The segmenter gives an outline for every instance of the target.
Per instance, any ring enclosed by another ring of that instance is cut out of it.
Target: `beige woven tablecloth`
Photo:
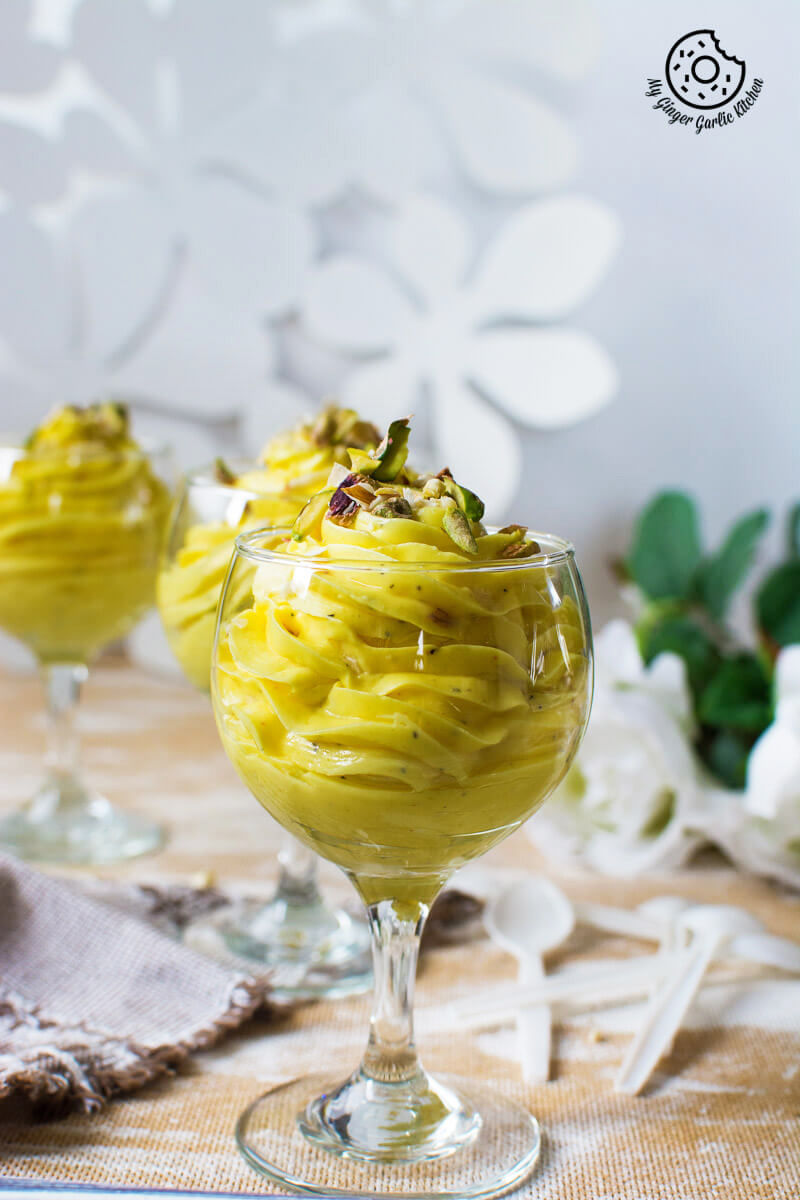
[[[509,1032],[462,1036],[422,1047],[428,1065],[491,1080],[539,1114],[547,1133],[540,1170],[519,1194],[546,1200],[796,1200],[800,1195],[800,982],[769,982],[703,999],[644,1098],[616,1097],[610,1086],[628,1035],[625,1013],[610,1021],[592,1015],[556,1030],[554,1081],[535,1091],[522,1087]],[[56,1123],[32,1123],[22,1107],[0,1104],[0,1188],[4,1178],[263,1192],[270,1188],[240,1161],[231,1136],[235,1116],[270,1084],[324,1064],[343,1073],[356,1062],[364,1036],[368,1002],[353,1000],[307,1007],[279,1024],[255,1021],[178,1072],[93,1116],[75,1115]],[[187,879],[198,871],[213,870],[224,881],[243,881],[267,889],[274,876],[279,832],[242,788],[219,747],[207,701],[179,683],[169,683],[128,668],[100,668],[87,688],[83,718],[87,764],[94,782],[116,801],[168,823],[172,836],[165,852],[104,873],[123,880]],[[573,897],[628,904],[665,891],[747,905],[775,931],[800,938],[800,898],[738,875],[714,858],[676,877],[621,884],[582,875],[557,879]],[[0,675],[0,809],[23,800],[37,782],[42,732],[36,679]],[[420,1005],[514,974],[514,963],[485,941],[431,952],[418,984]],[[641,947],[578,930],[557,959],[641,952]],[[485,860],[496,869],[543,866],[520,833]],[[327,886],[347,895],[347,886],[327,866],[322,873]]]

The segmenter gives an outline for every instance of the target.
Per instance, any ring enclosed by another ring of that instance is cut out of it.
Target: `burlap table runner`
[[[209,960],[148,927],[141,921],[82,894],[73,886],[46,876],[5,855],[0,855],[0,1097],[23,1093],[40,1108],[62,1108],[74,1104],[89,1112],[115,1093],[128,1092],[162,1075],[192,1052],[215,1042],[224,1032],[244,1022],[264,1000],[268,985]]]
[[[634,1006],[558,1022],[554,1034],[553,1080],[543,1088],[527,1088],[521,1080],[513,1029],[420,1040],[426,1064],[433,1072],[452,1071],[491,1084],[529,1107],[542,1120],[546,1144],[540,1168],[518,1195],[522,1200],[793,1200],[800,1198],[800,980],[787,979],[705,992],[641,1098],[615,1095],[612,1083],[641,1011]],[[301,1007],[283,1018],[254,1016],[245,1028],[179,1066],[174,1078],[159,1080],[91,1114],[75,1109],[60,1121],[32,1122],[26,1104],[0,1101],[0,1189],[9,1178],[105,1186],[204,1189],[262,1195],[272,1189],[237,1155],[232,1129],[241,1110],[269,1086],[324,1067],[336,1079],[351,1070],[363,1049],[370,1001],[365,997]],[[208,700],[188,688],[133,669],[101,669],[92,674],[82,712],[86,761],[92,783],[123,807],[168,824],[170,836],[164,852],[103,871],[109,885],[188,882],[197,871],[213,872],[222,890],[270,895],[282,835],[238,781],[216,737]],[[800,896],[734,871],[717,856],[708,856],[683,872],[623,882],[575,872],[555,878],[573,899],[632,906],[658,893],[675,892],[700,902],[742,904],[776,933],[800,939]],[[42,732],[39,681],[0,674],[0,711],[10,714],[0,725],[0,805],[7,812],[32,793],[39,779]],[[420,1010],[515,976],[516,963],[484,938],[427,954],[417,989]],[[547,963],[552,971],[576,961],[641,953],[643,946],[579,930]],[[488,869],[553,870],[533,849],[523,832],[481,860]],[[322,864],[324,890],[344,900],[353,893],[335,871]]]

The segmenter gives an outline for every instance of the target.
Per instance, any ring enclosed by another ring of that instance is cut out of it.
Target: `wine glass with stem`
[[[226,753],[259,802],[298,839],[345,871],[366,907],[373,941],[374,998],[366,1049],[360,1064],[344,1082],[322,1072],[279,1086],[252,1103],[237,1121],[237,1143],[247,1162],[279,1184],[308,1194],[347,1196],[496,1196],[514,1187],[531,1172],[540,1150],[539,1126],[529,1112],[491,1089],[468,1080],[429,1074],[419,1059],[413,1034],[412,1003],[420,936],[433,900],[452,872],[517,830],[562,779],[580,743],[592,698],[591,624],[573,548],[558,537],[535,534],[521,556],[473,563],[433,552],[430,545],[409,543],[395,558],[354,545],[316,556],[292,541],[254,530],[239,537],[220,603],[211,686],[217,722]],[[500,546],[515,533],[488,531]]]
[[[22,441],[9,440],[0,449],[0,627],[27,645],[37,658],[45,692],[47,727],[44,780],[32,798],[19,809],[0,820],[0,847],[26,859],[77,865],[105,865],[157,849],[164,841],[163,827],[135,814],[122,811],[86,784],[80,765],[80,743],[76,723],[80,695],[93,660],[106,646],[125,636],[154,604],[156,575],[169,506],[169,488],[174,473],[171,452],[165,445],[108,447],[86,444],[40,458],[30,457]]]
[[[291,492],[262,492],[240,485],[238,479],[258,481],[259,467],[248,461],[228,460],[224,471],[230,480],[221,481],[218,463],[189,471],[176,495],[158,579],[158,610],[171,648],[186,678],[197,688],[208,693],[217,607],[237,534],[247,528],[291,522],[305,503],[305,497]],[[238,955],[281,970],[276,979],[276,990],[287,999],[343,996],[369,990],[372,980],[369,930],[361,915],[325,901],[318,882],[319,857],[306,845],[286,833],[278,855],[279,874],[275,891],[269,901],[245,900],[204,922]]]

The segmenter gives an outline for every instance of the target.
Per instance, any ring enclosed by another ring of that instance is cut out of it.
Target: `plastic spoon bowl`
[[[564,942],[574,928],[575,917],[572,905],[560,889],[542,877],[530,876],[515,882],[489,903],[484,915],[484,924],[492,940],[516,957],[519,963],[518,978],[520,983],[531,983],[544,977],[542,955]],[[516,1015],[523,1079],[529,1083],[543,1083],[549,1078],[551,1046],[551,1015],[549,1007],[543,1004],[527,1008]]]

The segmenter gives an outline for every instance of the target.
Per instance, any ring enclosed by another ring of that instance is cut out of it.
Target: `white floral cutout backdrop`
[[[493,515],[504,515],[522,475],[519,425],[546,431],[573,425],[611,402],[618,380],[608,352],[568,317],[601,283],[620,241],[619,221],[608,208],[570,186],[580,161],[577,140],[562,110],[541,94],[553,82],[564,96],[593,67],[601,51],[597,15],[587,0],[142,0],[3,0],[0,22],[0,258],[5,267],[0,299],[0,425],[27,427],[54,403],[112,392],[133,399],[139,429],[173,438],[185,464],[226,450],[256,450],[269,432],[293,419],[323,393],[335,392],[380,420],[414,410],[432,461],[446,460],[483,494]]]

